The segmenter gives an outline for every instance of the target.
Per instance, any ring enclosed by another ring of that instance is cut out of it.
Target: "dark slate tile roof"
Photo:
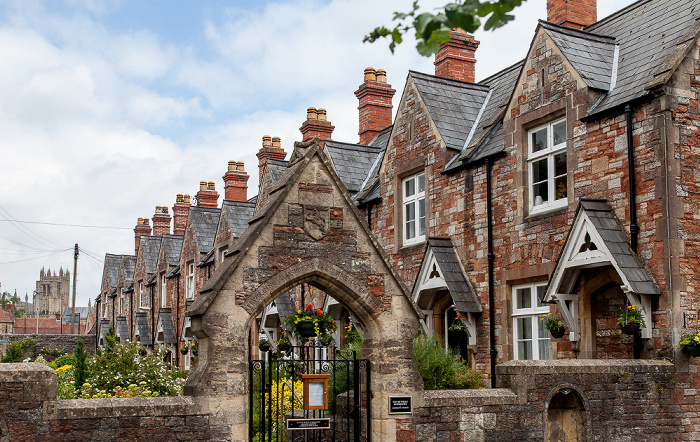
[[[106,253],[105,257],[104,266],[108,276],[108,282],[110,287],[116,287],[118,282],[119,270],[121,263],[122,259],[122,255],[118,255]]]
[[[123,259],[121,264],[124,268],[125,278],[126,281],[133,281],[134,274],[136,262],[136,256],[130,255],[122,255]]]
[[[291,299],[289,292],[285,292],[275,300],[275,304],[277,308],[278,314],[280,317],[281,323],[281,327],[285,330],[289,330],[289,326],[284,323],[284,317],[291,316],[294,312],[294,308],[292,304]]]
[[[619,61],[615,87],[589,114],[597,113],[649,94],[645,87],[654,79],[654,75],[674,52],[684,36],[687,30],[693,26],[700,12],[700,0],[665,0],[663,1],[640,1],[586,28],[585,31],[599,35],[614,37],[619,47]],[[691,33],[697,33],[697,29],[693,29]]]
[[[540,20],[540,25],[583,79],[589,87],[605,91],[609,91],[611,83],[611,76],[613,72],[613,65],[615,49],[615,38],[598,35],[553,24]]]
[[[628,241],[621,227],[615,218],[612,209],[606,200],[600,200],[580,199],[578,210],[584,211],[604,241],[612,256],[631,285],[630,289],[635,293],[648,294],[661,294],[653,283],[650,276],[630,248]]]
[[[176,335],[173,323],[171,309],[169,308],[161,308],[159,312],[158,325],[157,329],[158,331],[155,340],[158,343],[172,344],[176,343]]]
[[[162,237],[150,236],[142,236],[140,239],[140,243],[139,250],[142,251],[145,267],[146,274],[152,274],[156,272],[157,261],[162,241]]]
[[[410,71],[409,76],[413,81],[447,147],[454,150],[461,151],[485,99],[489,90],[488,86],[469,83]]]
[[[360,191],[363,183],[367,177],[370,170],[378,157],[382,151],[382,147],[376,147],[364,145],[344,143],[335,141],[327,140],[324,145],[330,156],[337,173],[344,185],[351,194]]]
[[[76,324],[80,320],[87,318],[89,313],[88,307],[77,307],[76,305],[75,310],[76,317],[75,318]],[[64,324],[70,324],[72,308],[69,306],[64,308],[63,318]]]
[[[201,260],[196,266],[201,267],[213,264],[215,260],[215,249],[212,248]]]
[[[469,312],[476,313],[482,312],[481,305],[476,295],[467,281],[452,243],[449,238],[428,238],[428,243],[439,266],[447,286],[456,308],[460,312],[465,313]]]
[[[370,143],[371,146],[380,147],[381,150],[362,184],[362,189],[356,193],[353,197],[357,204],[361,205],[377,199],[381,198],[379,186],[379,173],[385,152],[389,142],[393,127],[393,125],[381,131]]]
[[[385,149],[388,144],[392,131],[394,125],[391,125],[379,132],[368,144],[369,146],[378,147]]]
[[[175,266],[179,265],[181,250],[184,237],[183,235],[174,235],[169,234],[163,235],[161,247],[165,249],[166,258],[168,266]]]
[[[138,332],[139,337],[139,341],[144,345],[152,345],[152,341],[150,333],[150,329],[146,312],[137,312],[135,316],[136,328]]]
[[[123,342],[130,340],[129,330],[125,316],[120,316],[116,318],[116,322],[115,335]]]
[[[197,206],[190,207],[189,215],[196,235],[200,253],[207,253],[213,246],[221,210],[218,208],[212,208]]]
[[[504,145],[503,141],[502,120],[524,63],[521,61],[483,80],[480,84],[490,87],[487,98],[482,106],[483,109],[476,122],[471,136],[466,142],[460,154],[445,167],[447,171],[463,162],[471,163],[503,151]]]
[[[244,201],[245,202],[237,201],[223,200],[221,216],[225,216],[233,237],[236,238],[240,237],[248,226],[248,222],[252,217],[254,213],[256,204],[254,202]]]
[[[98,334],[99,341],[98,345],[103,348],[105,347],[107,343],[105,339],[105,337],[109,332],[110,324],[109,320],[103,319],[104,320],[100,320],[99,329],[99,336]]]
[[[278,159],[267,158],[266,161],[268,170],[272,179],[273,183],[277,183],[287,169],[289,162],[284,160],[276,160]]]

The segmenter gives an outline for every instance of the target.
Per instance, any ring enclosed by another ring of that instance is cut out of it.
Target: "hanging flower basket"
[[[180,353],[183,355],[186,355],[187,354],[189,350],[187,346],[185,346],[180,349]]]
[[[629,323],[621,327],[622,333],[628,335],[634,335],[639,332],[639,324],[635,323]]]
[[[277,350],[281,352],[286,352],[291,348],[291,344],[289,340],[286,335],[285,333],[279,340],[277,344]]]
[[[298,337],[304,342],[308,340],[308,338],[317,336],[324,337],[331,334],[337,327],[337,325],[332,317],[328,313],[324,312],[320,309],[315,309],[309,303],[304,310],[300,310],[294,314],[285,318],[285,322],[291,329],[292,334]]]
[[[700,345],[694,344],[690,344],[685,346],[685,351],[688,355],[692,357],[696,357],[700,356]]]
[[[259,346],[258,346],[260,351],[265,352],[269,351],[271,346],[270,342],[266,339],[265,338],[261,338],[259,341]]]
[[[564,336],[566,329],[565,327],[556,327],[554,328],[550,328],[550,333],[553,338],[558,339],[562,338]]]
[[[685,354],[689,356],[694,357],[700,356],[700,332],[694,334],[690,334],[683,336],[679,343],[681,351]]]

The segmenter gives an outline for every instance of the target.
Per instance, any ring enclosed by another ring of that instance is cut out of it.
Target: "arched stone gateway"
[[[374,440],[390,441],[396,438],[395,420],[388,412],[388,396],[414,396],[414,406],[420,406],[422,382],[411,360],[411,339],[417,332],[420,312],[409,296],[406,288],[389,263],[387,255],[370,233],[365,221],[354,205],[317,140],[307,143],[296,143],[288,169],[259,212],[255,214],[243,236],[230,246],[225,264],[216,271],[187,312],[192,321],[192,330],[199,339],[199,362],[187,381],[185,393],[199,398],[217,419],[231,426],[233,441],[247,438],[247,379],[249,330],[252,322],[264,307],[286,290],[303,283],[313,284],[344,304],[362,324],[365,334],[363,356],[372,362],[372,436]]]

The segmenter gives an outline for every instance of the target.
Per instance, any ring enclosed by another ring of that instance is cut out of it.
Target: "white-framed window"
[[[533,129],[528,132],[528,149],[529,203],[530,211],[535,213],[565,206],[567,202],[568,189],[567,184],[567,161],[566,142],[567,136],[566,119],[564,118]]]
[[[190,263],[187,265],[186,284],[186,299],[194,299],[194,263]]]
[[[225,256],[228,251],[227,247],[226,249],[222,249],[220,253],[220,262],[222,265],[225,259]]]
[[[402,180],[403,198],[403,244],[408,245],[418,243],[425,240],[425,173],[420,173]]]
[[[164,273],[162,274],[161,275],[161,307],[163,308],[167,307],[167,282],[165,273]]]
[[[146,297],[144,291],[144,284],[141,280],[138,284],[138,293],[140,305],[142,307],[147,307]]]
[[[119,305],[119,314],[122,315],[123,315],[124,309],[124,297],[125,297],[124,293],[124,289],[123,288],[120,290]]]
[[[549,313],[550,309],[548,305],[540,302],[546,288],[546,282],[513,286],[512,290],[513,298],[513,334],[514,360],[538,360],[551,359],[551,341],[549,331],[541,320],[543,314]]]

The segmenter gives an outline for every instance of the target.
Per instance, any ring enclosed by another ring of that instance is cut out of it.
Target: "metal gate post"
[[[353,411],[354,439],[355,442],[359,442],[361,434],[361,423],[360,394],[361,390],[360,385],[360,372],[359,374],[360,365],[355,351],[353,351],[353,382],[354,386]]]

